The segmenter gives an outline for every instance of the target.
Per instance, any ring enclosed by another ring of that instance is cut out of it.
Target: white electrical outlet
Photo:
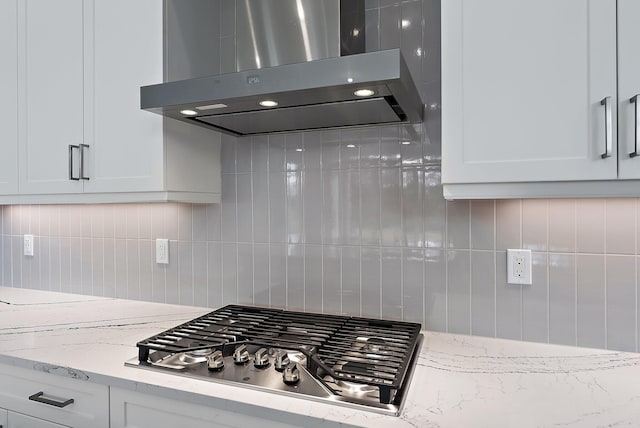
[[[156,264],[169,264],[169,243],[168,239],[156,239]]]
[[[24,255],[27,256],[34,256],[34,236],[30,234],[26,234],[25,236],[24,234]]]
[[[507,249],[507,281],[509,284],[532,285],[532,272],[531,251],[522,249]]]

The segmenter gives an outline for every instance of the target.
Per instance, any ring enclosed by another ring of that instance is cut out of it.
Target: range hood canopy
[[[318,56],[308,50],[299,54],[299,63],[276,65],[284,59],[267,55],[292,55],[292,46],[279,46],[286,37],[272,33],[294,22],[298,27],[307,25],[301,20],[287,18],[285,23],[273,21],[286,14],[285,0],[278,0],[279,13],[268,17],[269,21],[258,26],[254,19],[268,15],[262,9],[275,7],[266,3],[273,0],[250,0],[236,3],[244,10],[235,12],[237,16],[247,16],[253,32],[259,27],[269,32],[269,38],[280,41],[275,45],[262,48],[256,42],[267,37],[248,40],[246,48],[238,45],[237,67],[246,66],[256,68],[256,64],[251,62],[255,56],[243,52],[265,52],[261,56],[267,67],[141,87],[141,108],[168,117],[235,135],[248,135],[338,127],[396,123],[417,123],[422,121],[423,105],[408,68],[399,49],[353,54],[364,50],[364,1],[308,0],[307,10],[315,12],[321,24],[310,34],[325,33],[310,40],[321,47],[314,50],[344,55],[303,61]],[[340,22],[334,30],[342,36],[338,46],[333,40],[333,21]],[[300,0],[288,3],[300,5]]]

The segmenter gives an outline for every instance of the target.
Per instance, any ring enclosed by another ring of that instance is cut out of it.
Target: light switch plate
[[[507,249],[507,281],[509,284],[530,285],[532,284],[532,272],[531,251],[523,249]]]
[[[168,239],[156,239],[156,264],[169,264],[169,243]]]
[[[25,234],[24,237],[24,255],[27,256],[34,256],[34,236],[30,234]]]

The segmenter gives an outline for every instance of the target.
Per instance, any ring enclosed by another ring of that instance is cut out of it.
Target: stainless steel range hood
[[[141,108],[159,114],[193,124],[216,129],[234,135],[247,135],[337,127],[422,121],[423,105],[408,68],[399,49],[353,54],[354,50],[364,51],[364,6],[361,0],[317,0],[246,0],[236,2],[236,32],[245,36],[236,38],[237,49],[236,68],[255,68],[229,73],[141,87]],[[343,55],[316,59],[323,55],[331,55],[336,50],[330,46],[341,37],[337,50]],[[345,3],[363,9],[345,17]],[[302,62],[277,65],[282,60],[290,62],[297,59]],[[286,31],[288,37],[273,35]],[[358,35],[358,41],[344,39]],[[337,27],[327,21],[339,21]],[[293,40],[286,46],[280,46],[287,40]],[[353,16],[360,17],[361,22],[354,21]],[[258,31],[266,32],[261,36],[255,36]],[[312,21],[316,27],[305,24]],[[326,28],[335,28],[336,34]]]

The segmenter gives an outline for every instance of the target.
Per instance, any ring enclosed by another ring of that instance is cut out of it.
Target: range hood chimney
[[[423,104],[399,49],[365,53],[364,0],[236,0],[236,72],[141,87],[141,108],[164,116],[238,136],[350,126],[398,123],[416,123],[422,121]]]

